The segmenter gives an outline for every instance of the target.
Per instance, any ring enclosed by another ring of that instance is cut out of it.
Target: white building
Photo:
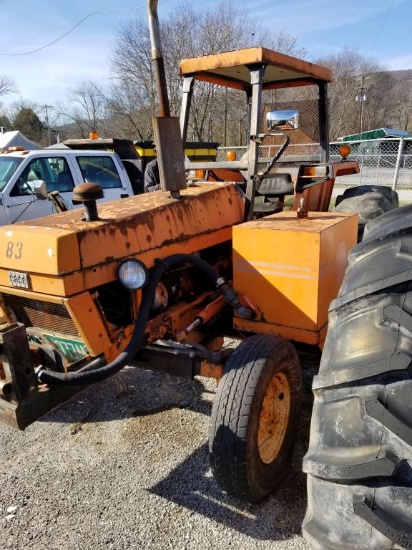
[[[28,150],[32,150],[41,149],[42,146],[31,140],[27,138],[24,134],[19,131],[3,131],[5,130],[2,126],[0,133],[0,150],[4,150],[10,147],[21,146]]]

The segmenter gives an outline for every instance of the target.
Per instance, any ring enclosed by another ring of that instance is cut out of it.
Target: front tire
[[[242,342],[232,354],[225,367],[223,376],[218,386],[211,417],[209,439],[210,460],[213,473],[223,489],[232,495],[252,502],[262,500],[278,486],[285,476],[291,463],[291,456],[296,436],[299,417],[301,397],[301,372],[298,357],[292,344],[280,337],[272,335],[256,335],[248,338]]]

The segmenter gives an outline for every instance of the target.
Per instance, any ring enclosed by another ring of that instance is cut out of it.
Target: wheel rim
[[[278,373],[272,379],[268,386],[263,400],[259,422],[258,437],[258,450],[260,458],[264,464],[269,464],[275,460],[282,446],[289,422],[291,397],[289,381],[284,373]]]

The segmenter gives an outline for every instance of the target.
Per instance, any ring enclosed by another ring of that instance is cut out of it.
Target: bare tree
[[[411,87],[412,77],[412,70],[407,71],[400,71],[396,74],[397,78],[390,98],[392,107],[392,121],[398,128],[403,130],[412,131],[412,119],[411,115],[412,107],[412,91]]]
[[[390,74],[385,72],[380,64],[351,49],[346,49],[339,53],[316,61],[320,64],[328,67],[332,70],[333,81],[329,88],[330,139],[334,140],[339,137],[358,133],[360,129],[360,115],[363,117],[363,129],[373,129],[383,125],[388,116],[388,92],[391,87],[391,81]],[[366,100],[361,99],[366,95]],[[356,101],[357,96],[360,101]]]
[[[161,20],[161,38],[171,111],[172,115],[177,115],[180,109],[181,95],[181,80],[178,67],[181,60],[187,58],[253,46],[258,44],[290,54],[302,55],[304,51],[297,48],[297,39],[285,32],[272,32],[251,18],[246,11],[230,0],[223,0],[216,8],[194,9],[191,3],[183,2],[177,6],[170,18]],[[112,72],[114,79],[112,94],[116,100],[112,103],[115,113],[122,113],[125,124],[142,138],[152,138],[151,118],[157,111],[157,97],[150,53],[151,49],[147,20],[143,18],[135,18],[120,28],[112,60]],[[225,143],[239,134],[239,121],[244,116],[245,97],[240,98],[238,93],[223,93],[214,85],[204,84],[197,87],[189,127],[188,136],[196,140],[214,140]]]
[[[28,98],[19,97],[19,99],[11,103],[10,109],[13,114],[14,112],[14,117],[17,113],[17,112],[23,109],[29,109],[33,110],[38,116],[38,112],[40,109],[40,107],[38,103],[34,101],[27,99]]]
[[[131,20],[119,29],[117,42],[112,57],[112,85],[106,90],[91,81],[85,81],[68,91],[65,101],[57,104],[53,112],[66,127],[66,136],[74,135],[85,137],[94,129],[101,135],[121,137],[137,140],[153,139],[152,117],[157,111],[157,91],[152,69],[151,48],[148,24],[145,16]],[[249,17],[246,11],[241,9],[230,0],[224,0],[214,9],[194,10],[190,2],[182,2],[168,19],[162,19],[161,38],[166,71],[168,91],[172,115],[179,115],[181,99],[181,78],[179,74],[179,64],[182,59],[222,51],[252,46],[256,43],[291,54],[303,54],[304,50],[298,50],[296,38],[285,32],[272,32]],[[245,97],[237,92],[222,92],[217,86],[205,84],[197,86],[193,112],[188,135],[195,140],[214,140],[223,143],[233,143],[239,136],[239,121],[244,119]]]
[[[5,75],[0,75],[0,96],[7,95],[13,93],[17,93],[18,89],[16,84],[14,80],[10,78]]]
[[[155,83],[151,68],[151,53],[149,32],[147,21],[142,18],[136,18],[121,27],[118,40],[114,52],[112,62],[112,72],[114,78],[111,90],[111,100],[110,105],[113,118],[117,120],[127,128],[133,132],[130,136],[139,139],[148,139],[152,136],[151,123],[151,117],[155,110],[156,102]]]
[[[76,87],[70,88],[67,93],[65,101],[57,103],[55,110],[61,122],[65,124],[68,135],[85,138],[89,136],[90,132],[106,133],[106,122],[108,115],[107,106],[108,100],[102,88],[94,82],[90,80],[85,80]]]
[[[150,138],[152,134],[151,121],[151,111],[150,106],[144,105],[136,106],[136,95],[135,90],[130,82],[124,81],[122,86],[112,86],[110,92],[107,104],[109,118],[106,122],[109,129],[109,135],[142,141]]]

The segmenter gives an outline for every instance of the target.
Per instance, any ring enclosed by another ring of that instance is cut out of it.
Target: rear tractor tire
[[[262,500],[280,484],[289,468],[298,426],[302,388],[300,364],[294,346],[289,342],[280,337],[272,335],[255,335],[244,340],[233,353],[226,364],[222,378],[219,384],[213,406],[210,424],[209,445],[211,467],[215,477],[223,489],[231,495],[253,502]]]
[[[398,194],[389,187],[380,185],[361,185],[356,187],[352,187],[345,190],[344,193],[336,198],[335,211],[344,212],[353,212],[359,214],[358,243],[362,240],[366,224],[371,220],[376,218],[387,212],[399,207]]]
[[[346,274],[338,297],[330,306],[329,327],[318,375],[313,382],[314,401],[308,454],[304,457],[303,469],[308,475],[308,506],[303,525],[303,536],[317,549],[368,549],[381,550],[412,547],[412,206],[405,206],[385,214],[369,223],[364,240],[351,251]]]

